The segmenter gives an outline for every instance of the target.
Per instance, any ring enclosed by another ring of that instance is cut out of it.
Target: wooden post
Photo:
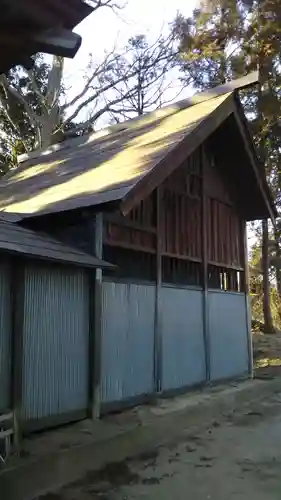
[[[251,316],[249,298],[249,275],[248,254],[247,235],[247,231],[246,222],[242,222],[242,226],[243,258],[244,276],[244,280],[245,306],[246,317],[247,331],[247,338],[248,360],[248,370],[250,377],[253,377],[253,349],[251,329]]]
[[[155,313],[154,349],[154,375],[155,393],[160,393],[162,389],[162,336],[161,313],[161,298],[162,276],[162,218],[161,214],[162,196],[162,190],[160,186],[156,190],[156,219],[157,217],[156,225],[157,229],[156,234],[157,241],[156,242],[156,290]]]
[[[102,269],[97,269],[91,272],[90,281],[90,343],[89,347],[90,351],[89,355],[90,359],[90,407],[92,420],[100,418],[101,393],[101,342],[102,298]],[[103,216],[101,212],[94,215],[94,224],[91,224],[92,253],[98,258],[102,259],[103,249]]]
[[[206,160],[205,151],[201,146],[201,161],[202,183],[202,204],[201,208],[202,220],[202,264],[203,286],[203,327],[204,341],[205,353],[206,375],[206,381],[209,382],[211,377],[210,356],[209,326],[208,298],[208,247],[207,236],[208,232],[207,223],[207,202],[205,184],[205,164]]]
[[[16,449],[19,449],[21,438],[22,403],[22,377],[23,355],[23,338],[24,316],[24,293],[25,281],[24,262],[20,259],[16,259],[12,262],[11,285],[11,308],[12,322],[11,326],[12,332],[11,359],[11,393],[12,407],[14,414],[14,442]]]

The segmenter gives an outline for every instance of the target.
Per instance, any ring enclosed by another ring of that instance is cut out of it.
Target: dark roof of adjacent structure
[[[66,141],[47,150],[31,154],[18,168],[6,175],[0,185],[0,210],[17,214],[21,218],[70,210],[77,208],[98,205],[113,201],[119,201],[121,211],[125,214],[139,201],[146,196],[176,168],[231,115],[234,116],[243,138],[247,143],[247,167],[252,171],[248,182],[256,185],[255,195],[258,197],[260,214],[271,216],[274,210],[264,177],[257,167],[253,144],[241,118],[241,110],[234,91],[238,88],[243,88],[257,81],[257,72],[241,79],[197,95],[141,117],[100,131],[86,136]]]
[[[1,11],[0,22],[0,73],[6,72],[13,66],[20,64],[28,67],[30,63],[29,57],[37,52],[47,52],[68,57],[73,57],[81,44],[81,38],[72,32],[73,28],[92,12],[93,8],[83,0],[0,0],[0,7]],[[66,43],[60,43],[66,37]]]
[[[80,251],[72,247],[65,245],[46,235],[31,231],[9,222],[5,221],[0,219],[0,251],[21,255],[27,257],[33,257],[38,259],[51,261],[88,268],[110,268],[114,269],[114,266],[104,261]]]

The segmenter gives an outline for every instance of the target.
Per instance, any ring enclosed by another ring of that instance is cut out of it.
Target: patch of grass
[[[281,366],[281,358],[275,358],[263,357],[265,358],[260,358],[255,361],[255,368],[259,369],[260,368],[275,366]]]

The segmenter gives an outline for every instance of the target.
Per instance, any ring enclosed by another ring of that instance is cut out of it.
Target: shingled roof
[[[21,227],[9,222],[4,221],[2,217],[0,221],[0,251],[2,251],[27,257],[31,257],[35,258],[88,268],[110,268],[114,269],[114,266],[104,261],[80,251],[75,248],[65,245],[46,235],[35,232]]]
[[[235,120],[239,121],[238,111],[239,105],[234,93],[235,89],[247,86],[257,80],[257,73],[201,94],[146,115],[140,119],[135,119],[87,136],[70,140],[40,153],[31,154],[18,168],[5,176],[0,186],[0,210],[17,213],[21,218],[70,210],[77,208],[102,204],[112,201],[120,201],[121,212],[125,213],[142,197],[146,196],[176,168],[231,115],[235,116]],[[248,162],[252,177],[262,191],[265,186],[264,181],[258,178],[260,174],[255,166],[252,152]],[[262,202],[265,207],[260,211],[269,212],[271,201],[267,199]],[[263,195],[268,199],[268,193],[259,194],[261,199]],[[240,127],[245,126],[239,122]]]

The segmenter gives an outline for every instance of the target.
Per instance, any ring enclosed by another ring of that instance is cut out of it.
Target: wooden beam
[[[205,357],[206,377],[206,381],[209,382],[211,378],[211,370],[209,329],[209,315],[208,292],[208,243],[207,236],[208,238],[207,215],[207,201],[205,179],[206,163],[207,159],[204,147],[200,147],[201,155],[202,183],[202,193],[201,212],[202,220],[201,218],[202,230],[202,258],[203,266],[202,264],[203,286],[203,333],[204,337]]]
[[[190,262],[197,263],[201,263],[202,261],[202,259],[201,258],[191,257],[187,255],[177,254],[169,252],[162,252],[162,257],[169,257],[174,259],[183,260]]]
[[[102,322],[102,269],[96,269],[95,284],[95,302],[94,306],[95,312],[95,326],[94,359],[94,418],[100,418],[101,389],[101,351],[102,347],[101,343],[102,341],[101,337],[102,331],[101,332]],[[103,254],[103,214],[100,212],[95,215],[95,255],[101,258]]]
[[[154,387],[155,393],[160,393],[162,389],[162,320],[161,301],[162,279],[162,250],[163,244],[162,240],[163,234],[162,202],[162,198],[163,192],[161,186],[156,189],[156,208],[157,230],[157,238],[156,261],[156,290],[155,313],[154,347]]]
[[[124,217],[118,214],[115,214],[109,213],[104,215],[104,221],[110,223],[123,227],[134,229],[138,231],[149,233],[156,234],[156,227],[150,226],[145,226],[133,220]]]
[[[93,11],[93,7],[84,1],[80,0],[70,2],[67,0],[42,0],[39,2],[35,0],[8,0],[10,11],[14,13],[12,18],[18,19],[19,18],[26,22],[27,19],[29,23],[42,28],[46,27],[61,26],[72,29]]]
[[[114,241],[110,239],[106,238],[104,240],[104,244],[109,245],[107,246],[122,248],[145,253],[154,254],[156,253],[156,250],[153,248],[142,246],[142,245],[125,242]]]
[[[62,57],[73,58],[76,54],[81,45],[82,40],[80,36],[69,30],[61,29],[51,29],[33,33],[29,31],[23,30],[15,36],[12,30],[0,32],[0,45],[7,49],[6,50],[10,51],[12,50],[20,55],[21,53],[31,55],[37,52],[42,52],[50,54],[54,54]]]
[[[102,299],[102,269],[91,270],[89,282],[90,292],[89,310],[90,319],[89,352],[89,376],[90,408],[91,419],[97,419],[100,417],[101,395],[101,343]],[[89,224],[89,236],[91,247],[91,252],[96,256],[103,254],[103,216],[101,212],[94,215],[94,221],[91,216]]]
[[[82,38],[78,35],[74,33],[69,30],[57,29],[52,29],[33,35],[30,40],[35,44],[38,51],[63,57],[72,58],[75,56],[80,47],[82,42]]]
[[[244,277],[244,284],[245,304],[245,308],[247,331],[247,337],[248,359],[248,372],[250,377],[253,377],[253,365],[254,367],[253,358],[253,348],[251,328],[251,316],[249,296],[249,275],[248,252],[248,248],[247,227],[246,222],[243,221],[241,226],[243,247],[242,250],[243,255]]]
[[[25,300],[24,296],[25,292],[25,266],[23,260],[16,258],[12,261],[11,290],[12,338],[11,358],[12,362],[11,369],[11,381],[12,407],[14,414],[14,436],[16,448],[19,448],[21,439],[22,419],[22,382],[23,360],[23,339],[24,317],[24,306]]]
[[[208,263],[213,266],[219,267],[221,268],[233,270],[238,271],[244,271],[244,267],[237,265],[228,264],[219,262],[211,261],[208,262]]]

